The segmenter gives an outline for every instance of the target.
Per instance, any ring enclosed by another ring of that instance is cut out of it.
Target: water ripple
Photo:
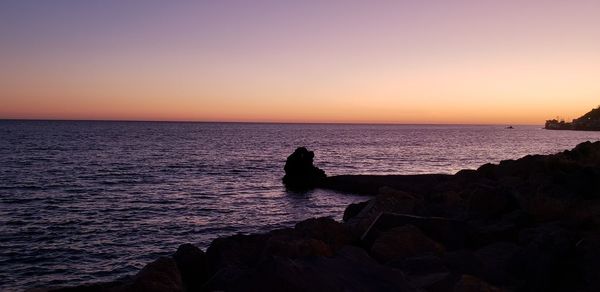
[[[364,198],[317,190],[305,194],[287,193],[280,182],[286,157],[298,146],[306,146],[316,151],[316,163],[330,174],[392,174],[453,173],[464,168],[474,168],[484,163],[516,158],[533,153],[551,153],[570,148],[582,141],[600,139],[600,132],[541,131],[538,127],[517,127],[512,131],[500,126],[286,125],[264,124],[86,122],[0,121],[0,280],[0,290],[14,290],[39,286],[74,284],[114,279],[134,272],[156,257],[172,253],[179,244],[189,242],[204,246],[217,237],[236,233],[261,232],[274,228],[289,227],[308,217],[331,216],[339,220],[346,205]]]

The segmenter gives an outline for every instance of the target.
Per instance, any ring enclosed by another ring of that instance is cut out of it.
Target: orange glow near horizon
[[[335,1],[318,9],[300,4],[271,5],[267,14],[259,7],[247,11],[241,1],[235,8],[195,4],[179,4],[168,8],[149,5],[141,15],[136,6],[116,16],[113,9],[97,12],[81,3],[65,16],[58,9],[47,15],[30,7],[0,7],[3,13],[14,13],[0,32],[0,119],[71,119],[271,122],[490,124],[540,124],[558,116],[567,120],[578,117],[600,104],[600,22],[594,13],[600,5],[591,1],[564,3],[557,1],[509,1],[503,4],[461,0],[454,6],[438,1],[427,1],[425,5],[392,0],[379,6]],[[120,26],[110,27],[102,20],[108,17],[115,18]]]

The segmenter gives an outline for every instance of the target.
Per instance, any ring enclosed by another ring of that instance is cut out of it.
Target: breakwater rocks
[[[585,142],[571,150],[552,155],[530,155],[517,160],[503,161],[497,165],[487,164],[476,170],[464,170],[452,175],[380,176],[337,176],[321,178],[316,186],[370,195],[365,202],[347,206],[343,223],[327,218],[314,218],[297,223],[295,227],[275,230],[263,234],[235,235],[214,240],[205,253],[191,244],[182,245],[173,256],[159,259],[149,264],[135,276],[114,282],[60,289],[51,291],[600,291],[600,142]]]

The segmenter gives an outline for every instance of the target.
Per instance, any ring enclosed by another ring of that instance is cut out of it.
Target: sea
[[[319,189],[301,193],[286,190],[281,181],[286,157],[302,145],[315,152],[315,164],[329,175],[356,174],[394,174],[455,173],[462,169],[474,169],[485,163],[519,158],[528,154],[548,154],[570,149],[580,142],[600,140],[600,132],[559,131],[543,130],[541,126],[514,126],[512,130],[503,125],[383,125],[151,122],[75,121],[5,121],[0,121],[0,291],[22,290],[38,287],[54,287],[112,280],[133,273],[160,256],[172,254],[181,243],[193,243],[204,249],[217,237],[243,233],[265,232],[275,228],[292,227],[296,223],[307,218],[326,216],[339,220],[348,204],[369,198]]]

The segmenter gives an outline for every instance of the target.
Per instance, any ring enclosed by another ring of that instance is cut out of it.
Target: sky
[[[509,0],[501,1],[473,0],[356,1],[348,0],[261,1],[231,0],[208,1],[98,0],[2,0],[0,4],[0,119],[61,119],[294,122],[483,124],[542,124],[547,119],[558,117],[571,120],[600,105],[600,1]]]

